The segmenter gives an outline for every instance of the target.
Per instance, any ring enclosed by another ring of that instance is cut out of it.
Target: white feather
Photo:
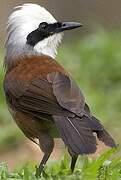
[[[39,42],[38,43],[34,48],[29,45],[26,44],[26,39],[29,33],[30,33],[36,29],[37,29],[39,25],[41,22],[54,23],[56,22],[56,20],[45,8],[40,6],[41,5],[33,4],[25,4],[22,6],[18,6],[20,7],[15,8],[15,10],[11,15],[8,20],[7,29],[7,34],[5,46],[6,46],[6,64],[9,58],[14,59],[15,59],[19,57],[19,56],[32,55],[38,55],[45,54],[55,58],[57,51],[57,47],[59,43],[60,43],[62,38],[62,34],[56,34],[45,39]]]

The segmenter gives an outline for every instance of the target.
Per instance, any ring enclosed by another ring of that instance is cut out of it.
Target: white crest
[[[43,7],[40,6],[36,4],[25,4],[22,6],[18,6],[20,7],[14,8],[16,9],[11,15],[8,20],[7,31],[7,36],[5,45],[6,47],[6,62],[9,57],[13,58],[13,59],[19,56],[29,55],[33,55],[37,54],[38,55],[45,54],[50,56],[54,58],[55,57],[57,52],[56,51],[58,45],[61,41],[62,37],[62,34],[56,34],[45,39],[37,43],[38,44],[34,46],[36,47],[30,47],[32,46],[26,44],[26,39],[29,33],[30,33],[36,29],[37,29],[39,25],[41,22],[54,23],[56,22],[55,18]]]

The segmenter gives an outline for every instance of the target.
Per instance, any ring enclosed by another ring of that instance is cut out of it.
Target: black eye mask
[[[27,44],[28,44],[34,47],[38,42],[43,40],[48,37],[54,34],[55,33],[55,29],[57,29],[57,28],[62,26],[62,23],[56,22],[58,23],[50,24],[49,24],[45,22],[44,22],[40,24],[38,28],[30,33],[27,37]]]

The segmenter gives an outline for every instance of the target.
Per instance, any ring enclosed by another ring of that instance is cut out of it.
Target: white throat
[[[54,23],[56,22],[55,18],[44,8],[38,5],[34,4],[26,4],[22,6],[17,8],[12,14],[9,18],[8,22],[7,31],[6,44],[5,42],[6,52],[6,60],[5,64],[7,65],[9,60],[16,59],[19,57],[27,56],[32,55],[42,55],[44,54],[52,57],[54,59],[57,53],[57,48],[62,38],[62,34],[56,34],[49,37],[39,42],[33,47],[27,44],[27,38],[28,34],[35,30],[39,25],[41,22]]]

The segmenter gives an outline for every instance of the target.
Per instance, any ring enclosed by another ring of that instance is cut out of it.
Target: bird
[[[93,116],[82,92],[72,77],[56,59],[57,49],[62,40],[64,31],[73,30],[71,29],[81,28],[82,24],[75,22],[65,22],[57,21],[51,13],[46,9],[44,7],[37,4],[30,3],[28,4],[24,4],[16,8],[9,17],[6,30],[5,50],[6,48],[4,64],[6,73],[4,79],[3,85],[8,108],[13,118],[18,126],[25,135],[28,138],[35,143],[37,138],[40,148],[44,154],[39,166],[39,173],[41,175],[54,147],[54,138],[61,138],[66,146],[71,158],[70,168],[73,173],[79,155],[90,154],[94,153],[97,148],[97,138],[109,147],[115,147],[116,145],[114,140],[97,118]]]

